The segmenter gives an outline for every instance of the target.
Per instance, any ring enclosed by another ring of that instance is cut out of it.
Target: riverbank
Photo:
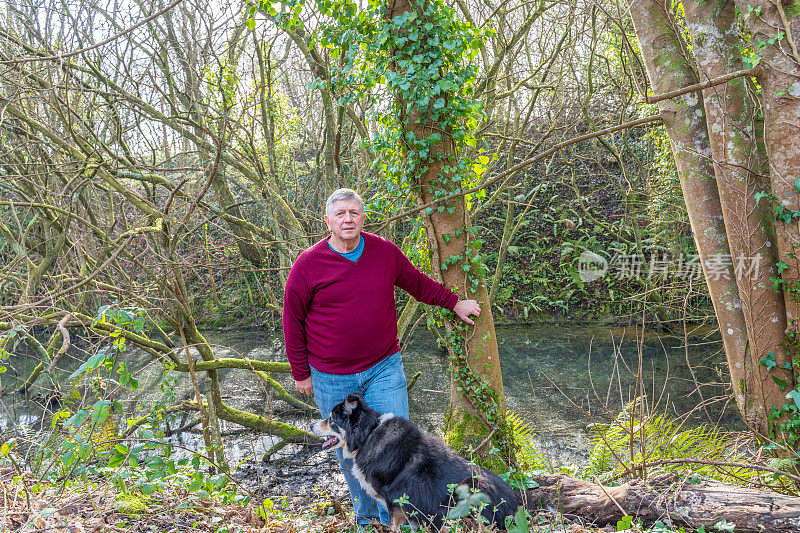
[[[627,391],[635,382],[624,368],[644,368],[647,372],[646,383],[656,383],[670,392],[662,398],[658,390],[647,393],[657,401],[649,416],[647,457],[699,456],[696,448],[676,448],[675,443],[711,443],[714,450],[728,450],[717,434],[698,426],[732,416],[731,411],[695,411],[694,381],[684,366],[689,355],[698,379],[713,382],[712,366],[718,359],[718,347],[692,344],[687,352],[682,343],[644,328],[615,328],[550,326],[498,327],[508,408],[529,425],[530,459],[547,465],[540,468],[579,474],[590,463],[591,475],[616,475],[615,453],[622,458],[628,448],[625,435],[610,433],[609,449],[598,449],[599,420],[612,421],[625,408],[616,392],[603,400],[610,412],[604,413],[596,398],[592,400],[592,419],[569,399],[581,402],[592,389]],[[307,446],[289,445],[276,454],[270,452],[280,439],[223,423],[221,428],[226,457],[234,472],[224,503],[207,488],[207,466],[171,476],[169,483],[158,478],[159,467],[144,469],[132,465],[148,463],[153,456],[144,451],[133,463],[129,455],[139,445],[141,435],[98,450],[108,465],[95,474],[84,474],[83,483],[64,482],[72,468],[95,468],[93,461],[63,460],[31,500],[51,500],[38,516],[46,527],[55,527],[50,519],[74,524],[80,519],[110,531],[181,530],[197,522],[199,529],[213,531],[299,531],[322,525],[325,532],[348,531],[346,487],[332,455]],[[410,393],[411,418],[436,433],[447,408],[449,381],[446,358],[436,347],[434,335],[420,328],[404,349],[405,369],[409,378],[421,373]],[[194,399],[194,385],[185,377],[154,364],[147,354],[132,350],[125,352],[125,360],[138,381],[138,388],[123,395],[110,394],[127,420],[135,420],[169,395],[171,406]],[[56,410],[62,427],[53,428],[51,414],[42,418],[17,395],[0,416],[5,436],[35,448],[70,434],[64,446],[95,433],[91,418],[85,418],[81,429],[73,435],[65,418],[79,406],[69,403],[69,412]],[[252,373],[231,369],[218,372],[227,404],[304,427],[317,415],[311,411],[293,411],[268,392]],[[261,329],[206,334],[216,357],[241,357],[263,361],[281,361],[284,354],[278,338],[265,335]],[[193,461],[204,447],[193,412],[183,412],[161,427],[168,436],[159,440],[163,461]],[[70,376],[86,357],[64,357],[50,375],[65,391],[77,386]],[[571,531],[558,516],[542,515],[535,518],[536,531]],[[36,357],[26,352],[9,360],[9,367],[25,376]],[[42,457],[67,457],[68,449],[55,445],[41,448]],[[16,493],[16,521],[26,512],[25,494]],[[688,418],[675,424],[658,416],[666,411]],[[273,373],[274,378],[290,388],[289,375]],[[117,476],[117,485],[100,483],[104,476]],[[265,500],[272,514],[254,512]],[[233,505],[234,493],[249,501]],[[87,396],[80,405],[91,406],[94,400]],[[90,382],[76,389],[90,393]],[[683,432],[679,438],[670,437],[677,431]],[[178,430],[195,424],[191,431]],[[29,487],[40,483],[30,478]]]
[[[17,472],[10,468],[0,468],[0,495],[4,503],[0,516],[0,531],[35,531],[115,533],[150,531],[206,531],[216,533],[260,532],[356,533],[349,496],[342,486],[332,487],[327,483],[315,483],[301,476],[286,484],[268,485],[256,484],[247,467],[232,474],[240,494],[250,496],[247,504],[227,502],[205,495],[199,497],[184,488],[174,487],[147,495],[139,491],[125,492],[99,478],[93,483],[38,484],[26,494],[33,480],[24,483],[14,482]],[[534,533],[573,533],[615,531],[615,527],[589,528],[577,521],[550,511],[542,511],[529,518],[527,531]],[[297,494],[280,495],[274,489],[280,486],[282,491],[291,486],[297,489]],[[365,531],[385,532],[389,529],[376,524]],[[330,472],[321,469],[319,482]]]

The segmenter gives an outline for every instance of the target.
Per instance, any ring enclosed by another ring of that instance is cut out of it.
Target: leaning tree
[[[797,251],[800,239],[797,223],[800,186],[800,56],[797,51],[797,37],[800,33],[800,3],[779,0],[750,3],[729,0],[719,2],[651,0],[631,3],[630,14],[649,83],[644,101],[657,104],[675,156],[690,222],[723,339],[735,401],[749,427],[762,438],[781,441],[796,449],[798,442],[800,391],[797,387],[800,284]]]

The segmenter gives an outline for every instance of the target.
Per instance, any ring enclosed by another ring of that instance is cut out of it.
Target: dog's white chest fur
[[[351,470],[351,472],[358,481],[367,494],[381,504],[384,508],[388,507],[384,498],[380,496],[369,482],[365,478],[364,474],[355,462],[354,463]]]

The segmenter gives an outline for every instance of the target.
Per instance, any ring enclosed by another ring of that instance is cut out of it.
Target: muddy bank
[[[249,459],[242,463],[231,475],[237,481],[259,499],[269,498],[274,500],[287,497],[291,508],[298,508],[333,498],[349,504],[348,491],[344,478],[339,468],[335,453],[318,449],[308,449],[291,455],[267,462]]]

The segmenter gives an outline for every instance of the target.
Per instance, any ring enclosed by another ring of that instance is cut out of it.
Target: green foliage
[[[616,523],[616,527],[617,531],[621,531],[626,530],[631,528],[632,522],[633,517],[629,515],[624,517]]]
[[[546,470],[549,466],[548,462],[546,458],[537,447],[532,429],[530,423],[526,422],[518,415],[510,411],[506,411],[506,422],[510,432],[516,445],[516,457],[519,468],[523,471],[528,472],[539,470]]]
[[[205,328],[220,328],[243,327],[253,325],[261,325],[271,318],[277,318],[279,314],[268,288],[276,285],[276,280],[270,278],[270,273],[249,271],[243,268],[228,272],[223,275],[210,269],[199,277],[192,276],[190,280],[197,292],[197,296],[193,302],[194,310],[199,319],[199,323]],[[225,252],[226,260],[235,261],[239,254],[238,250],[233,247]],[[211,277],[215,278],[213,285],[208,281]]]
[[[800,384],[796,384],[785,396],[787,400],[780,408],[771,407],[768,417],[770,424],[770,437],[776,440],[778,444],[772,444],[768,447],[773,450],[783,445],[794,452],[800,444]],[[790,371],[796,368],[800,368],[800,338],[792,326],[786,330],[786,336],[782,346],[792,357],[792,361],[780,365],[781,369]],[[774,352],[770,351],[758,364],[765,366],[772,379],[782,392],[785,392],[787,385],[786,381],[772,373],[778,366]],[[798,294],[796,282],[785,284],[790,294]],[[789,464],[783,466],[793,468],[796,463],[796,454],[792,453],[793,460]]]
[[[581,279],[578,268],[580,255],[587,250],[610,260],[616,254],[625,255],[635,253],[627,243],[617,241],[603,227],[594,224],[559,196],[553,194],[552,198],[543,199],[534,219],[522,225],[524,230],[508,249],[495,302],[506,316],[527,320],[534,319],[541,315],[563,314],[573,316],[605,317],[609,315],[624,315],[632,311],[633,300],[625,297],[637,292],[641,284],[630,279],[622,279],[609,272],[601,279],[588,283]],[[486,257],[490,268],[497,262],[497,252],[490,251]],[[569,228],[565,228],[564,221],[569,221]],[[614,227],[619,230],[624,230],[620,225]]]
[[[213,498],[225,503],[247,503],[251,497],[242,495],[227,474],[213,474],[214,467],[205,456],[191,452],[189,457],[176,457],[174,446],[160,429],[162,420],[177,416],[167,412],[165,407],[175,401],[174,380],[166,379],[161,382],[162,392],[152,411],[144,417],[127,419],[116,395],[112,397],[107,386],[116,373],[118,386],[130,392],[139,387],[135,376],[122,359],[125,349],[124,331],[142,332],[146,316],[143,309],[112,304],[100,308],[92,324],[111,326],[107,334],[107,345],[88,358],[69,378],[75,386],[64,398],[61,410],[51,416],[49,433],[45,430],[21,448],[17,440],[6,441],[0,449],[0,467],[26,464],[29,476],[41,484],[67,489],[72,486],[79,488],[105,481],[113,485],[120,495],[117,499],[120,511],[129,514],[148,513],[148,500],[157,492],[167,491],[189,494],[184,501],[188,507],[198,500]],[[79,392],[77,385],[80,381],[94,386],[96,400],[85,401],[93,395]]]
[[[643,419],[639,416],[631,419],[633,404],[629,404],[611,424],[597,424],[592,427],[592,438],[593,448],[583,474],[604,479],[617,479],[638,470],[640,464],[667,459],[698,459],[712,461],[737,461],[731,454],[736,447],[732,445],[730,438],[718,429],[703,425],[688,429],[665,415],[652,415]],[[699,475],[727,482],[737,482],[755,477],[753,472],[742,468],[734,468],[727,473],[714,466],[690,463],[686,464],[666,464],[647,468],[648,473],[657,473],[687,469]]]
[[[270,521],[274,520],[279,521],[283,519],[286,514],[286,509],[288,505],[288,498],[286,497],[274,499],[270,498],[266,498],[261,505],[256,508],[256,513],[265,520],[267,529],[269,527]]]
[[[782,41],[785,36],[785,31],[778,30],[767,39],[758,38],[754,39],[752,35],[743,31],[741,41],[740,50],[745,68],[754,68],[759,64],[768,46],[773,46]],[[761,16],[762,6],[753,6],[748,4],[745,10],[742,13],[737,7],[736,11],[744,23],[751,17],[757,18]]]
[[[146,505],[149,496],[164,490],[185,492],[189,494],[186,505],[201,499],[215,498],[224,503],[248,503],[249,497],[240,494],[237,487],[226,474],[210,474],[208,459],[198,454],[181,458],[175,457],[173,445],[150,423],[141,424],[132,436],[125,438],[118,437],[116,418],[121,412],[116,402],[101,400],[88,407],[82,408],[62,423],[54,425],[53,432],[44,440],[26,448],[25,458],[32,467],[31,476],[38,476],[39,482],[48,485],[81,486],[103,480],[110,482],[121,495],[122,511],[130,513],[147,512]],[[0,450],[0,465],[23,459],[14,451],[15,442],[11,441]],[[63,419],[63,414],[54,419]]]
[[[513,518],[507,516],[505,527],[508,533],[528,533],[530,530],[529,524],[530,516],[524,506],[520,506],[517,513]]]
[[[681,243],[685,235],[688,224],[688,220],[677,168],[665,128],[659,127],[648,130],[641,142],[650,143],[651,156],[650,167],[652,171],[648,173],[646,180],[646,211],[649,218],[648,231],[654,235],[654,243],[658,245],[671,246],[677,245],[682,251]]]
[[[451,330],[438,342],[449,347],[451,376],[459,393],[470,402],[473,407],[480,410],[480,418],[473,417],[470,413],[464,413],[463,420],[454,422],[449,412],[445,425],[447,431],[446,440],[449,446],[461,454],[471,457],[476,463],[490,470],[497,471],[505,470],[516,458],[516,446],[504,413],[500,410],[500,397],[484,377],[477,374],[470,368],[464,349],[463,339],[467,328],[466,324],[453,319]],[[485,453],[477,454],[478,444],[477,438],[483,434],[484,430],[491,432],[493,446]],[[446,310],[441,314],[452,315],[452,311]]]

